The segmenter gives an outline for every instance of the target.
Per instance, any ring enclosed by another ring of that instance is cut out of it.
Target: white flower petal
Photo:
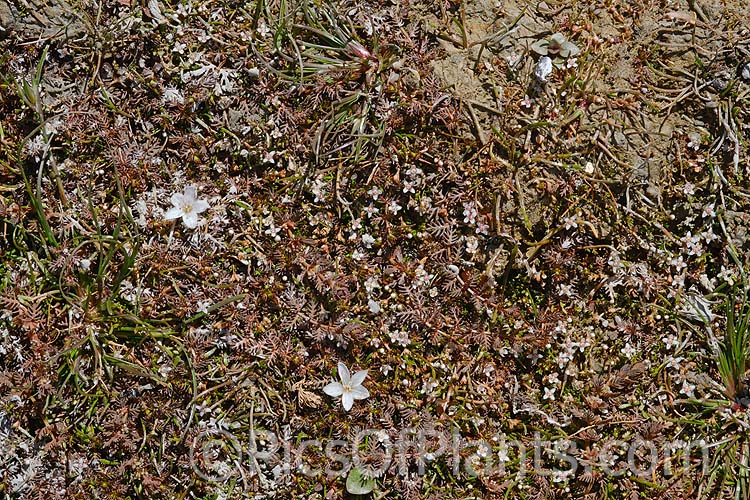
[[[190,200],[190,202],[194,202],[196,200],[197,194],[197,190],[195,186],[191,185],[190,186],[186,186],[184,190],[184,196],[186,200]]]
[[[345,364],[339,361],[337,366],[338,370],[338,373],[341,380],[342,384],[350,384],[351,376],[349,371]]]
[[[175,193],[173,194],[172,194],[170,199],[172,204],[176,207],[180,207],[181,206],[185,203],[185,200],[183,194],[179,193]]]
[[[183,222],[187,228],[193,229],[198,226],[198,215],[193,212],[183,213]]]
[[[351,394],[354,400],[360,400],[368,398],[370,394],[368,390],[362,386],[352,387]]]
[[[175,206],[175,207],[171,208],[167,211],[165,215],[165,219],[170,220],[176,219],[182,216],[183,214],[182,210]]]
[[[354,399],[352,393],[350,392],[344,392],[342,395],[342,403],[344,408],[347,412],[352,408]]]
[[[328,395],[334,397],[338,397],[342,395],[344,391],[343,390],[343,386],[338,382],[332,382],[325,386],[322,390]]]
[[[368,373],[368,370],[362,370],[357,372],[356,372],[352,378],[351,379],[351,385],[354,386],[361,386],[362,383],[365,379]]]
[[[194,204],[193,205],[193,211],[196,213],[201,213],[208,209],[210,206],[208,202],[204,200],[196,200]]]

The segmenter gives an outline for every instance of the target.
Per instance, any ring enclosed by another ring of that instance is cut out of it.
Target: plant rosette
[[[574,57],[580,53],[579,47],[565,38],[564,34],[557,32],[547,39],[542,39],[538,40],[531,45],[531,50],[541,56],[546,56],[551,58],[555,66],[562,66],[567,58]]]

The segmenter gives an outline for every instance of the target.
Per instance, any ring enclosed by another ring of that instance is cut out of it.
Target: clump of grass
[[[726,328],[724,340],[720,345],[718,360],[718,367],[725,389],[725,393],[728,398],[744,407],[750,406],[750,393],[744,382],[744,378],[747,371],[750,354],[749,336],[750,320],[750,306],[747,302],[745,293],[738,305],[735,299],[735,289],[727,298],[726,309]]]
[[[313,90],[313,108],[318,107],[322,113],[318,117],[312,144],[314,158],[318,164],[333,159],[359,162],[376,152],[384,140],[386,127],[384,122],[376,116],[376,110],[389,85],[398,82],[398,73],[390,70],[396,60],[394,46],[389,44],[368,48],[369,44],[358,37],[355,28],[349,20],[339,15],[332,4],[325,2],[319,4],[306,1],[284,3],[275,11],[268,4],[261,2],[256,10],[256,23],[260,19],[272,27],[274,59],[270,60],[263,54],[268,50],[256,39],[253,44],[255,54],[269,72],[283,80]],[[320,105],[322,94],[334,96],[325,106]]]
[[[341,70],[357,72],[368,66],[368,61],[372,61],[374,57],[355,36],[353,26],[338,15],[330,4],[324,3],[317,5],[307,1],[296,3],[282,4],[275,13],[268,4],[261,2],[256,10],[256,23],[261,18],[272,27],[274,53],[281,59],[277,62],[267,59],[257,41],[252,45],[256,55],[264,64],[265,68],[280,78],[298,83],[311,83],[321,74]]]

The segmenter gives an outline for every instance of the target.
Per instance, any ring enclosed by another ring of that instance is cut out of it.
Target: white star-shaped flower
[[[354,400],[361,400],[369,397],[369,391],[361,385],[368,374],[368,370],[357,371],[352,377],[349,370],[342,362],[338,362],[338,374],[341,382],[331,382],[322,389],[328,395],[334,397],[341,397],[344,409],[348,412],[353,405]]]
[[[169,209],[165,215],[166,220],[171,220],[181,218],[186,227],[193,229],[198,226],[199,222],[198,215],[208,209],[209,205],[207,201],[201,199],[197,199],[197,190],[195,186],[186,186],[183,193],[175,193],[171,196],[171,200],[173,207]]]

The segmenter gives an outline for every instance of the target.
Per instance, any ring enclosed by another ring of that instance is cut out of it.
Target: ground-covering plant
[[[0,438],[0,492],[7,498],[343,498],[357,494],[383,498],[746,498],[748,486],[747,394],[748,126],[750,37],[744,22],[750,12],[743,3],[593,1],[589,3],[312,1],[202,2],[153,1],[70,4],[67,11],[0,9]]]

